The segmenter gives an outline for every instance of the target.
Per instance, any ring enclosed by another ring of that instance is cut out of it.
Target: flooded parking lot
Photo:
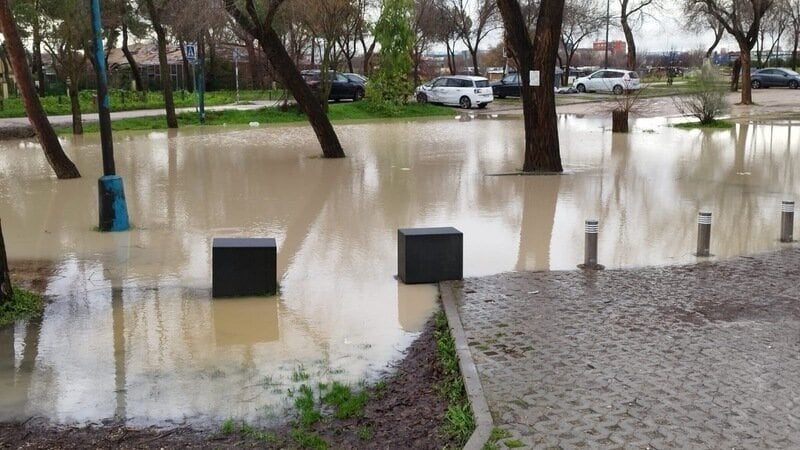
[[[419,226],[453,226],[464,232],[464,275],[476,276],[516,270],[573,270],[583,259],[584,219],[600,220],[599,262],[611,268],[694,262],[697,211],[713,212],[711,251],[717,258],[779,249],[780,203],[798,194],[798,128],[791,122],[744,123],[723,131],[677,130],[661,119],[638,119],[629,135],[610,134],[610,118],[560,115],[564,175],[503,176],[522,167],[523,122],[514,116],[458,115],[452,119],[341,124],[336,127],[349,158],[321,160],[315,137],[307,126],[229,127],[115,135],[117,171],[124,179],[132,230],[124,233],[98,233],[96,179],[102,174],[99,135],[67,140],[64,146],[85,177],[79,180],[55,181],[38,146],[26,140],[0,143],[0,214],[10,261],[39,261],[51,268],[45,291],[51,301],[42,318],[0,331],[0,419],[43,416],[62,423],[86,423],[119,416],[136,425],[181,423],[212,424],[229,417],[255,421],[280,417],[289,392],[300,385],[332,380],[354,383],[371,379],[404,351],[436,308],[435,285],[407,286],[397,282],[396,229]],[[222,236],[263,236],[277,239],[279,295],[269,298],[211,299],[211,240]]]

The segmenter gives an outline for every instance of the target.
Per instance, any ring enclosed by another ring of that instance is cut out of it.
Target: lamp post
[[[610,9],[610,0],[607,0],[606,22],[605,45],[604,68],[608,69],[608,51],[609,41],[608,43],[609,35]]]
[[[98,179],[99,217],[99,230],[104,231],[126,231],[129,227],[129,222],[122,178],[115,173],[115,168],[113,148],[107,78],[102,38],[102,33],[99,0],[91,0],[91,14],[97,78],[97,89],[98,107],[103,165],[103,176]]]

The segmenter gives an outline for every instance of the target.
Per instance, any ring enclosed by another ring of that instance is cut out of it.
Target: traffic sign
[[[191,63],[195,62],[197,58],[196,45],[195,43],[186,43],[185,46],[185,52],[187,60]]]

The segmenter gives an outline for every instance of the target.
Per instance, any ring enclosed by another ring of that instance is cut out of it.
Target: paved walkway
[[[474,361],[494,426],[507,430],[512,437],[500,440],[500,449],[522,443],[526,448],[671,449],[701,448],[800,449],[800,248],[794,247],[777,253],[688,266],[590,272],[574,271],[505,274],[442,284],[443,300],[457,310],[466,340],[465,358]]]

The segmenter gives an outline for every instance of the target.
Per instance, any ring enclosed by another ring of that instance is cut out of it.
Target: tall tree
[[[494,0],[449,0],[449,6],[448,10],[454,13],[453,19],[459,30],[459,35],[462,41],[467,47],[473,63],[473,74],[479,75],[478,53],[480,43],[486,38],[488,34],[497,29],[498,24],[497,17],[497,2]]]
[[[13,289],[11,284],[8,264],[3,236],[1,222],[0,225],[0,307],[11,301],[13,294]]]
[[[380,55],[381,64],[370,82],[370,96],[369,101],[391,107],[405,103],[411,92],[411,87],[408,80],[408,73],[412,66],[411,53],[413,42],[413,35],[410,24],[414,9],[412,0],[385,0],[380,16],[375,26],[375,37],[381,46]]]
[[[439,24],[437,20],[437,12],[435,0],[414,0],[414,14],[412,20],[411,28],[413,35],[412,55],[413,77],[414,85],[419,85],[421,81],[420,70],[424,54],[428,49],[435,38]]]
[[[627,47],[627,56],[626,65],[629,70],[636,70],[637,64],[636,46],[632,28],[643,20],[644,10],[652,5],[655,5],[656,0],[620,0],[621,11],[620,16],[620,21],[626,41]]]
[[[713,29],[714,35],[714,40],[707,49],[705,55],[706,59],[710,58],[724,35],[725,30],[721,23],[712,15],[708,13],[704,5],[697,5],[690,3],[684,3],[683,14],[685,19],[684,28],[689,31],[699,34]]]
[[[70,102],[73,134],[83,134],[81,107],[79,100],[79,86],[86,72],[91,37],[89,6],[86,1],[74,0],[43,0],[43,43],[53,62],[53,67],[57,76],[66,86]]]
[[[791,64],[793,69],[796,69],[798,65],[798,46],[800,39],[800,0],[789,0],[789,7],[788,9],[791,21],[790,25],[792,32],[791,43],[792,41],[792,55]]]
[[[564,8],[564,16],[561,31],[561,43],[564,54],[564,61],[565,69],[563,73],[563,84],[566,84],[569,76],[569,69],[573,58],[581,42],[588,36],[598,31],[605,22],[606,19],[605,12],[601,10],[595,0],[566,0]]]
[[[555,103],[554,84],[556,58],[558,50],[565,0],[541,0],[533,41],[531,41],[527,24],[518,0],[496,0],[505,26],[506,38],[522,78],[521,94],[523,102],[525,133],[525,154],[523,172],[562,172]],[[530,74],[532,70],[538,71],[540,79],[539,87],[530,87]]]
[[[741,64],[742,87],[741,92],[741,104],[752,104],[752,96],[750,70],[751,64],[751,51],[755,45],[759,35],[762,19],[767,12],[774,4],[774,0],[687,0],[693,4],[705,6],[709,14],[714,16],[737,42],[740,52],[739,60]]]
[[[48,120],[37,94],[27,62],[24,48],[7,0],[0,0],[0,29],[5,39],[5,44],[28,119],[37,134],[38,139],[48,161],[56,175],[60,179],[79,178],[80,174],[77,168],[64,152],[56,134]]]
[[[271,0],[266,4],[259,4],[264,8],[257,8],[253,0],[225,0],[225,7],[228,12],[239,25],[257,39],[272,66],[292,94],[302,111],[306,114],[322,148],[324,156],[330,158],[339,158],[345,155],[334,129],[316,97],[302,77],[296,65],[287,52],[280,37],[273,27],[273,20],[278,10],[285,0]],[[244,9],[240,6],[242,2]]]
[[[160,79],[165,106],[167,124],[168,128],[178,128],[178,123],[175,108],[171,75],[167,57],[167,39],[166,30],[164,26],[163,17],[170,4],[169,0],[144,0],[153,29],[156,34],[159,59],[160,75]]]

